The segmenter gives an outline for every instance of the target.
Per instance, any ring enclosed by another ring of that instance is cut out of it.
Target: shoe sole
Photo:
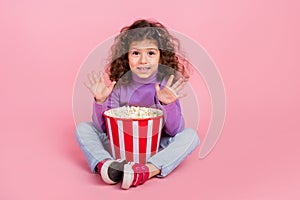
[[[123,189],[129,189],[132,184],[134,176],[134,172],[131,165],[130,164],[126,164],[125,166],[124,164],[124,172],[123,179],[121,187]]]
[[[109,178],[108,173],[108,169],[111,163],[116,161],[114,160],[109,160],[105,162],[101,168],[101,176],[104,182],[108,184],[115,184],[118,183],[113,181]]]

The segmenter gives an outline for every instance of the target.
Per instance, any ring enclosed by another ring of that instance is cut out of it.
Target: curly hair
[[[142,19],[134,22],[132,25],[122,28],[119,35],[115,37],[114,42],[111,48],[111,55],[109,59],[109,63],[106,71],[109,75],[110,81],[118,81],[122,76],[122,80],[129,81],[130,79],[130,73],[123,77],[130,69],[128,58],[128,54],[129,48],[132,42],[146,40],[144,39],[157,41],[156,43],[160,52],[160,58],[158,70],[158,79],[162,80],[165,75],[169,75],[173,74],[176,77],[180,76],[187,80],[188,80],[189,76],[187,69],[180,61],[186,60],[177,55],[176,52],[178,52],[180,48],[179,40],[172,36],[169,32],[164,25],[156,21]]]

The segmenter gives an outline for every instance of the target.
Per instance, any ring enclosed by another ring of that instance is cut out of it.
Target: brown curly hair
[[[142,19],[134,22],[132,25],[122,28],[119,35],[115,37],[114,42],[111,48],[111,55],[109,59],[109,63],[106,71],[109,75],[110,81],[118,81],[122,76],[122,80],[126,81],[126,82],[130,80],[130,73],[128,73],[124,76],[126,72],[130,71],[130,68],[128,58],[128,53],[131,42],[146,40],[144,39],[152,40],[156,41],[158,48],[160,52],[160,62],[158,68],[158,80],[162,80],[164,76],[173,74],[177,77],[182,77],[186,80],[188,80],[189,76],[187,69],[180,61],[186,60],[176,54],[179,50],[180,46],[179,40],[172,36],[169,32],[164,25],[156,21]]]

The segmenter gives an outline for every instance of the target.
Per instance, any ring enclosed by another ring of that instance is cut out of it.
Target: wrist
[[[172,107],[175,103],[176,105],[176,101],[174,101],[166,103],[160,102],[162,106],[166,108],[167,107]]]
[[[168,104],[161,101],[160,100],[160,104],[164,106],[164,105],[168,105]]]
[[[97,99],[95,96],[94,99],[97,104],[98,103],[104,103],[106,101],[106,97],[105,99]]]
[[[176,102],[176,100],[172,101],[170,101],[164,102],[160,101],[161,105],[166,106],[167,105],[174,104],[172,103]]]

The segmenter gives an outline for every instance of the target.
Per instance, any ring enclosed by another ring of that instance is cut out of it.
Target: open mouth
[[[140,73],[145,73],[149,71],[151,68],[152,67],[147,66],[149,67],[137,67],[138,71],[142,72]]]

